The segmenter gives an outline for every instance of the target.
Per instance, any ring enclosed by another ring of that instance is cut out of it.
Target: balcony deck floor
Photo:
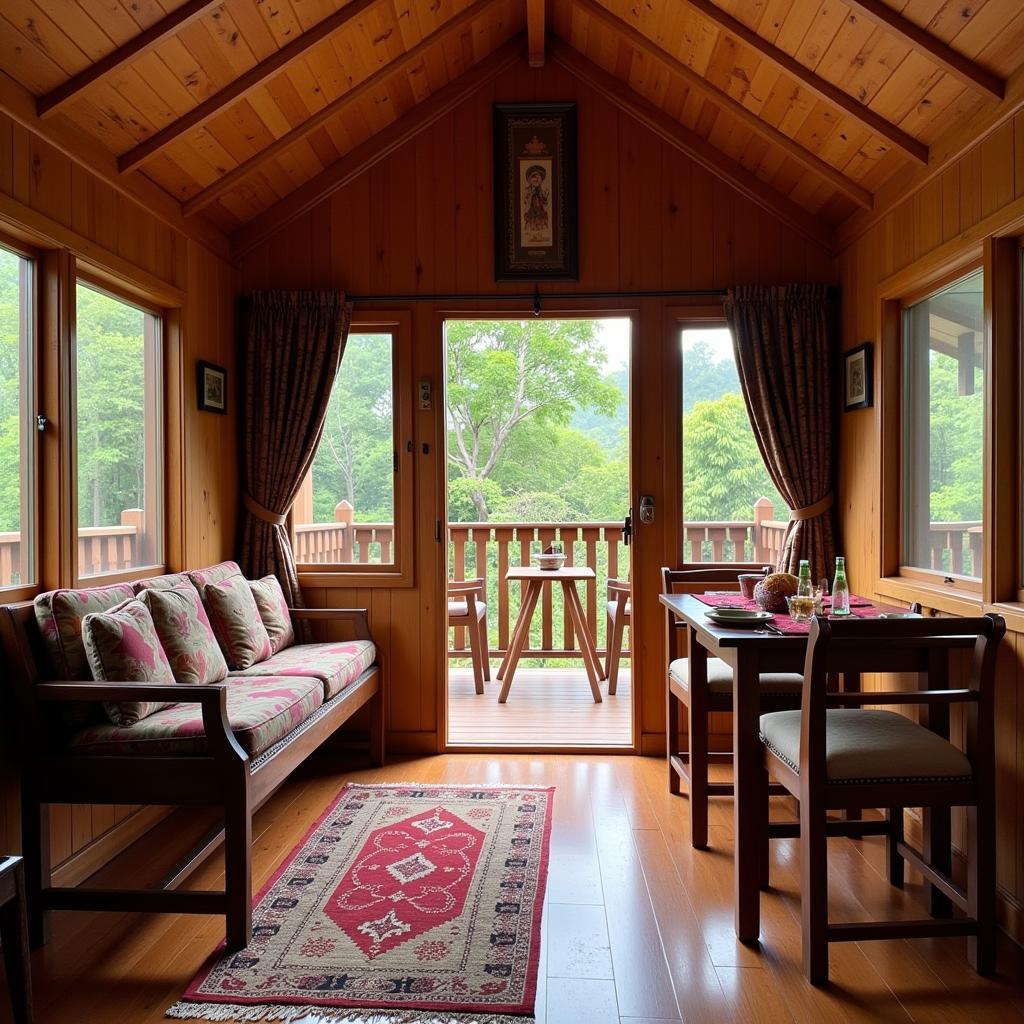
[[[602,704],[594,703],[583,667],[533,668],[521,665],[517,668],[507,703],[501,706],[497,699],[501,683],[495,679],[486,684],[484,695],[475,694],[471,667],[449,667],[448,743],[455,746],[601,747],[630,746],[632,742],[632,691],[629,666],[627,661],[620,670],[616,695],[608,696],[607,680],[601,682]],[[497,671],[498,659],[492,659],[492,676]]]

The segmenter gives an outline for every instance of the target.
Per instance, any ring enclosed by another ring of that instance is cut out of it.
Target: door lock
[[[655,518],[655,501],[652,495],[641,495],[639,505],[639,519],[641,523],[646,524],[653,523]]]

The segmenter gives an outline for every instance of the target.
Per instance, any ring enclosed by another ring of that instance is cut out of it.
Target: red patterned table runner
[[[745,599],[740,593],[731,592],[718,594],[714,593],[694,594],[695,598],[708,606],[734,608],[756,611],[761,610],[754,600]],[[783,632],[790,634],[808,634],[810,629],[810,620],[794,620],[790,615],[783,613],[774,613],[773,625]],[[882,611],[865,598],[851,595],[851,612],[854,617],[863,618],[877,617]],[[831,598],[825,597],[824,607],[826,614],[831,606]]]

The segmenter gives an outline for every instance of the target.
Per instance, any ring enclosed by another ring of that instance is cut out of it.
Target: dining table
[[[706,616],[713,606],[755,607],[736,593],[724,594],[662,593],[660,599],[674,622],[687,631],[690,686],[706,679],[706,664],[708,656],[720,658],[733,669],[734,879],[734,921],[737,938],[744,943],[757,943],[760,929],[760,873],[759,852],[763,838],[759,816],[758,790],[763,764],[760,736],[760,678],[761,673],[803,672],[811,622],[793,620],[789,615],[778,615],[767,625],[732,627],[718,624]],[[669,771],[682,775],[678,703],[668,689],[667,743]],[[885,613],[901,613],[901,609],[881,606],[857,597],[851,599],[851,614],[857,617],[870,617]],[[839,682],[843,692],[860,691],[860,673],[846,673]],[[772,825],[769,835],[793,834]]]

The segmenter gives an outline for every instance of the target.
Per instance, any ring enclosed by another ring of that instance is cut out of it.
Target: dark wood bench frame
[[[251,939],[251,816],[303,761],[364,705],[371,705],[370,761],[377,766],[384,760],[384,700],[379,665],[375,664],[283,739],[252,760],[235,739],[228,722],[225,683],[194,686],[124,682],[59,681],[46,679],[47,656],[31,602],[0,606],[0,636],[15,697],[20,754],[22,846],[25,863],[30,942],[34,948],[45,943],[51,910],[131,911],[225,915],[228,948],[243,948]],[[204,841],[159,889],[114,889],[53,886],[49,833],[49,804],[133,804],[222,807],[225,826]],[[189,756],[101,755],[70,754],[63,746],[56,703],[127,700],[200,704],[209,752]],[[223,891],[184,891],[176,888],[223,839],[225,850],[225,887]],[[350,622],[355,639],[371,639],[365,609],[290,609],[294,620]]]

